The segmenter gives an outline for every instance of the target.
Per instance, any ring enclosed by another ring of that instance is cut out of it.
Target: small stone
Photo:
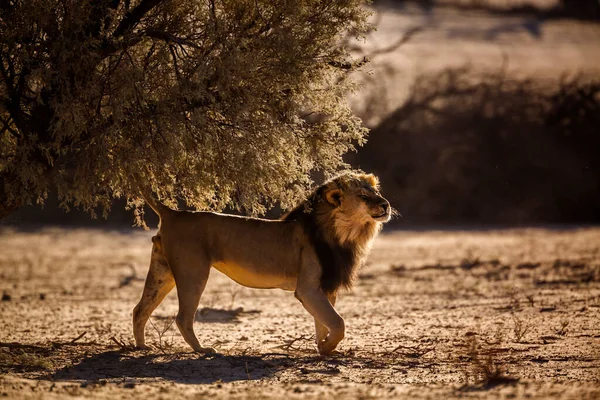
[[[8,294],[7,293],[3,293],[1,300],[4,301],[11,301],[12,297]]]

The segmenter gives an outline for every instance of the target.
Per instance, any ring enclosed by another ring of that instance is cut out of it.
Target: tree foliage
[[[361,63],[352,60],[342,43],[347,34],[359,38],[366,30],[368,13],[359,0],[87,0],[0,0],[0,217],[22,204],[42,201],[55,189],[63,206],[73,205],[92,212],[97,206],[107,210],[113,197],[135,197],[141,180],[165,199],[180,199],[197,209],[220,209],[230,205],[252,212],[261,212],[278,200],[288,208],[310,184],[309,172],[313,170],[335,171],[343,164],[340,156],[364,140],[365,130],[347,106],[345,95],[354,85],[346,76]]]

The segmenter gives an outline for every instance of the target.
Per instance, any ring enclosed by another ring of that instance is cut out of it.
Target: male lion
[[[251,288],[277,288],[295,292],[295,296],[315,319],[317,348],[322,355],[330,354],[344,337],[344,321],[334,308],[337,293],[340,288],[350,288],[357,268],[365,260],[373,240],[384,222],[389,221],[392,213],[389,202],[380,195],[377,178],[370,174],[346,172],[326,182],[312,193],[310,197],[277,221],[204,212],[175,211],[160,203],[148,193],[143,194],[145,200],[160,217],[160,231],[152,238],[153,244],[150,266],[141,300],[133,311],[133,329],[137,347],[146,349],[144,329],[151,314],[173,287],[177,285],[179,308],[176,323],[185,341],[196,351],[213,352],[213,349],[201,347],[193,331],[194,317],[212,266],[238,283]]]

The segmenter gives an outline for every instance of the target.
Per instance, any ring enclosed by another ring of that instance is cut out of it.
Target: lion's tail
[[[161,217],[166,214],[173,211],[173,210],[160,202],[154,195],[151,189],[144,186],[140,188],[140,192],[145,201],[153,210],[159,217]]]

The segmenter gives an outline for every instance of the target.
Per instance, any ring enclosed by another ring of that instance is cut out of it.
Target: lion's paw
[[[218,352],[213,348],[211,347],[201,347],[198,349],[194,351],[198,353],[209,354],[213,354]]]
[[[320,355],[325,356],[331,355],[334,351],[337,346],[337,344],[332,344],[331,342],[327,342],[327,340],[324,341],[318,344],[318,348]]]

